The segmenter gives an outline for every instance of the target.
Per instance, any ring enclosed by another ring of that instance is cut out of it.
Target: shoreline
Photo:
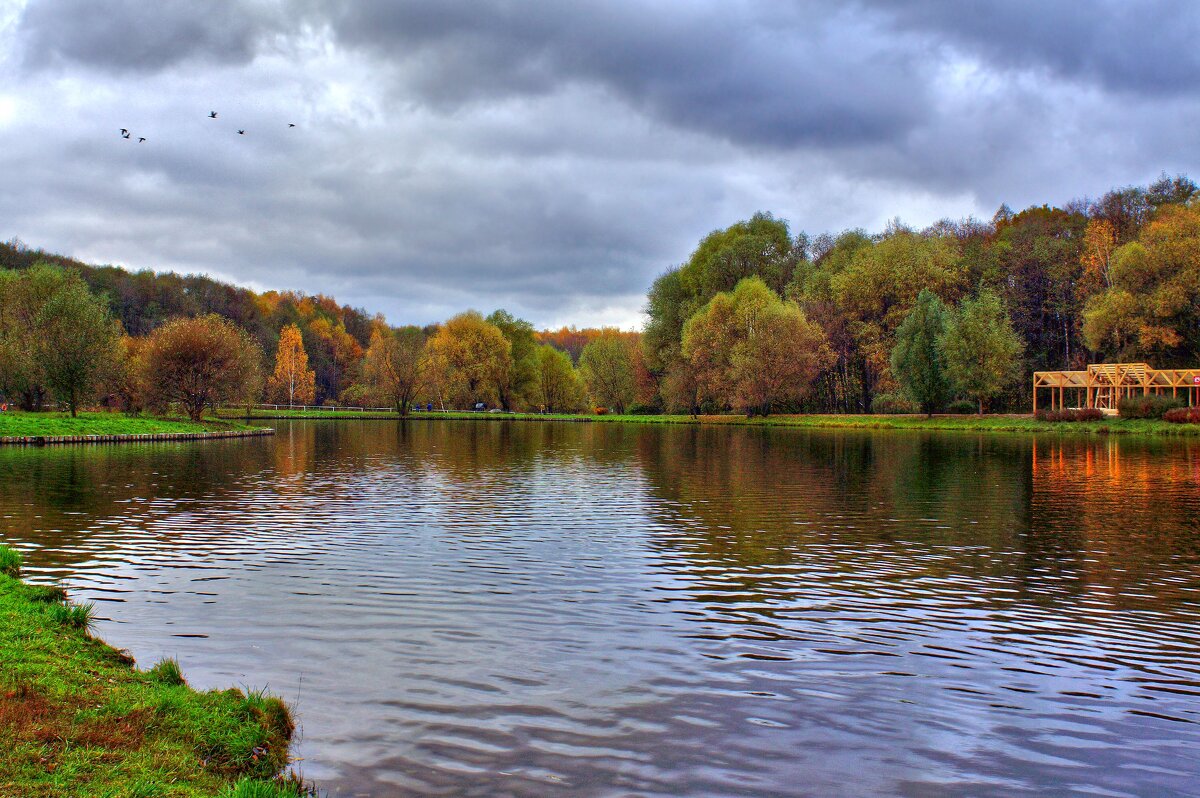
[[[71,444],[105,444],[186,441],[262,436],[275,433],[270,427],[245,424],[235,420],[210,418],[197,422],[184,418],[168,416],[131,415],[110,411],[81,412],[75,417],[63,412],[31,412],[9,410],[0,413],[0,446],[37,446]]]
[[[261,420],[378,420],[401,421],[416,420],[533,421],[571,423],[610,423],[704,426],[720,426],[887,430],[1096,435],[1144,435],[1164,437],[1200,437],[1200,424],[1173,424],[1157,419],[1110,419],[1080,422],[1043,422],[1028,414],[980,415],[935,414],[931,418],[924,415],[816,414],[751,417],[739,415],[622,415],[497,413],[462,411],[422,411],[403,416],[397,413],[342,411],[261,411],[246,415],[244,410],[219,411],[218,418],[247,422]]]
[[[0,794],[47,796],[167,794],[189,798],[205,796],[291,798],[305,794],[300,778],[283,774],[290,763],[289,748],[295,726],[288,706],[280,699],[264,692],[236,689],[200,691],[188,686],[175,660],[163,660],[148,670],[139,670],[130,656],[91,635],[92,606],[71,604],[62,588],[25,583],[20,577],[21,555],[0,543]]]

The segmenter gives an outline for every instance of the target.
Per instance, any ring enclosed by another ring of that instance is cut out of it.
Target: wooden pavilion
[[[1033,374],[1033,410],[1037,413],[1039,390],[1050,390],[1050,410],[1061,410],[1067,407],[1068,392],[1076,407],[1094,408],[1115,412],[1121,398],[1137,395],[1164,395],[1169,391],[1171,396],[1185,399],[1190,406],[1200,406],[1200,368],[1165,370],[1157,370],[1145,363],[1120,363],[1116,364],[1091,364],[1083,371],[1038,371]]]

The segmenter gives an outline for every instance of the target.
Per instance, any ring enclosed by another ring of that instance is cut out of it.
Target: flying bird
[[[209,118],[214,119],[216,119],[218,115],[216,111],[211,111],[209,115]]]
[[[236,132],[240,135],[244,135],[245,134],[245,130],[244,129],[240,129]]]
[[[120,136],[127,139],[130,138],[130,134],[128,130],[123,128],[121,129],[120,130]]]
[[[297,126],[293,123],[289,123],[288,127],[290,128],[294,128]]]
[[[147,139],[144,137],[139,137],[138,142],[141,143],[145,142]]]

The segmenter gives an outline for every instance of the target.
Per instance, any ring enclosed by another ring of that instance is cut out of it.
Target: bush
[[[882,393],[875,396],[871,405],[871,412],[877,414],[914,414],[920,412],[918,405],[906,397],[899,394]]]
[[[1046,410],[1041,410],[1035,415],[1039,421],[1055,423],[1066,422],[1082,422],[1103,420],[1105,416],[1101,410],[1093,408],[1086,408],[1082,409]]]
[[[626,411],[630,415],[658,415],[663,412],[658,406],[651,404],[634,404]]]
[[[595,407],[594,410],[595,415],[606,415],[608,411],[606,407]]]
[[[1162,415],[1163,420],[1172,423],[1181,424],[1185,423],[1200,424],[1200,407],[1179,407],[1167,411]]]
[[[1185,406],[1183,402],[1177,398],[1161,396],[1146,395],[1140,396],[1125,397],[1118,402],[1119,415],[1123,418],[1136,419],[1153,419],[1162,418],[1167,411]]]
[[[956,400],[947,407],[949,413],[956,414],[976,414],[978,410],[978,404],[969,400]]]

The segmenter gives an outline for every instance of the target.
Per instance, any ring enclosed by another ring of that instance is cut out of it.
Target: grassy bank
[[[294,728],[286,706],[277,698],[235,690],[200,692],[186,686],[175,662],[167,660],[148,671],[138,671],[126,655],[89,636],[90,607],[68,604],[61,589],[23,584],[18,578],[20,558],[13,550],[0,545],[0,795],[45,798],[92,796],[108,798],[191,798],[197,796],[232,798],[279,798],[301,794],[297,785],[276,778],[288,761],[288,744]]]
[[[590,415],[451,412],[420,412],[408,416],[415,419],[450,419],[484,421],[511,420],[562,421],[597,423],[683,424],[819,428],[973,431],[1090,434],[1130,434],[1184,436],[1200,436],[1200,424],[1172,424],[1160,420],[1115,418],[1088,422],[1045,422],[1028,415],[936,415],[931,418],[921,415],[777,415],[764,418],[751,418],[741,415]],[[381,412],[257,410],[251,414],[251,419],[399,419],[398,414]],[[245,410],[221,410],[221,418],[245,419]]]
[[[12,410],[0,413],[0,437],[17,436],[104,435],[132,435],[174,433],[196,433],[250,429],[251,427],[235,419],[207,419],[197,423],[183,418],[161,418],[149,416],[130,416],[122,413],[108,412],[85,412],[72,419],[69,413],[32,413]]]

